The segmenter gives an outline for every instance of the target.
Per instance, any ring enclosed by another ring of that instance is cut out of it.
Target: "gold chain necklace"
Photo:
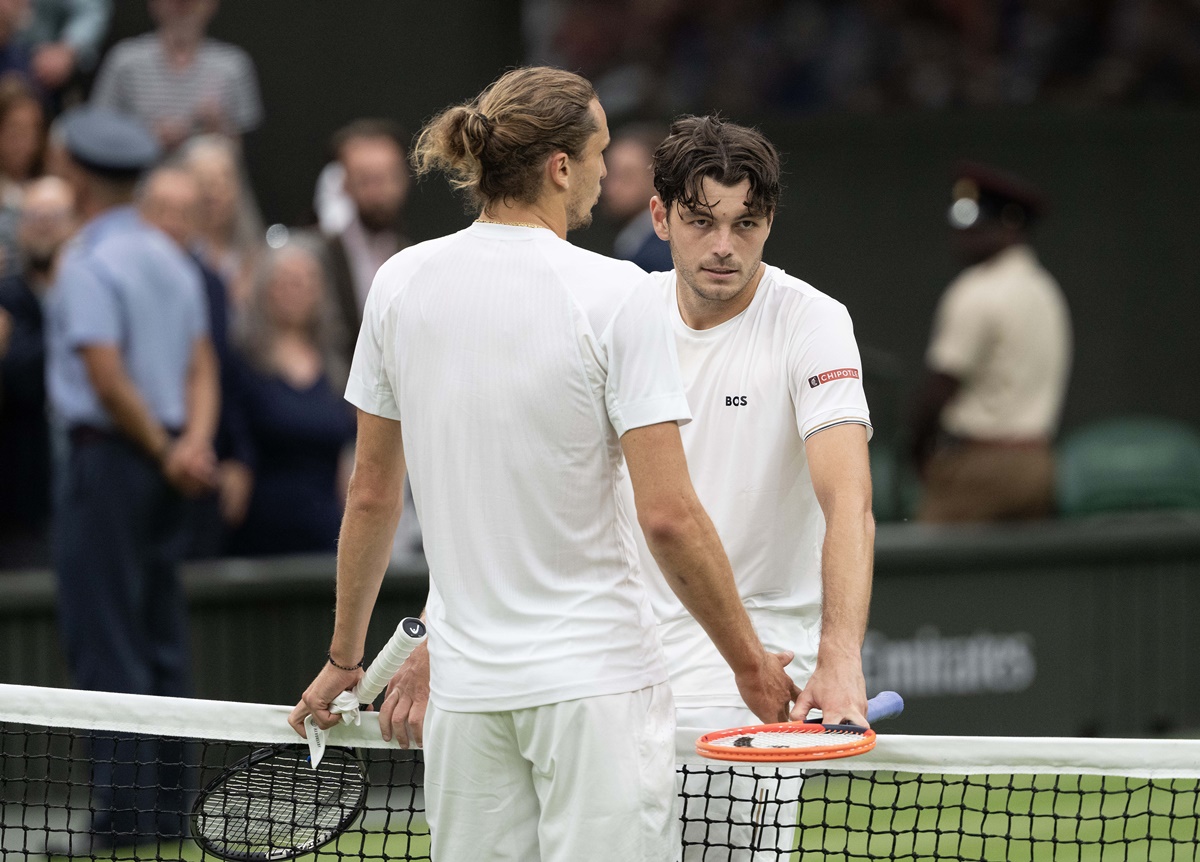
[[[494,224],[508,226],[512,226],[532,228],[549,229],[547,226],[540,224],[517,222],[510,222],[495,220],[491,220],[475,219],[476,223],[487,224]]]

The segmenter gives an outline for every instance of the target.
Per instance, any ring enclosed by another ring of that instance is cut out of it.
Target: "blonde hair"
[[[589,81],[576,74],[548,66],[517,68],[502,75],[474,99],[446,109],[433,118],[418,135],[411,158],[418,177],[436,170],[446,173],[452,187],[467,194],[469,205],[486,210],[491,204],[500,200],[533,203],[541,194],[543,181],[541,171],[547,157],[562,151],[572,158],[580,158],[590,137],[599,129],[590,108],[597,95]]]

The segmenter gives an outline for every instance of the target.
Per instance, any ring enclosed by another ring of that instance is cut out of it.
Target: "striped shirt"
[[[187,68],[179,69],[169,65],[157,33],[148,33],[116,43],[100,68],[91,101],[136,117],[152,129],[158,121],[180,121],[190,124],[193,131],[201,131],[200,116],[212,105],[218,107],[222,116],[234,131],[245,133],[261,124],[263,110],[254,65],[248,54],[237,46],[207,38],[198,47],[194,60]]]

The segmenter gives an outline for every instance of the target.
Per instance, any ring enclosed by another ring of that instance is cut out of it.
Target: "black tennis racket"
[[[194,840],[206,851],[226,860],[287,860],[314,851],[336,839],[356,822],[366,802],[368,780],[363,764],[354,749],[327,746],[327,733],[306,721],[309,745],[279,745],[258,749],[217,776],[199,794],[191,811],[191,830]],[[405,618],[352,692],[347,692],[335,701],[346,720],[357,720],[359,703],[371,704],[406,658],[426,637],[424,622],[415,618]]]

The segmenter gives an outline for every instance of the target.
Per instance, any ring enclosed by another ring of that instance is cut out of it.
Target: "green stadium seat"
[[[1066,516],[1158,509],[1200,509],[1200,433],[1185,423],[1173,420],[1148,417],[1127,417],[1098,422],[1068,435],[1060,445],[1057,462],[1057,493],[1059,511]]]

